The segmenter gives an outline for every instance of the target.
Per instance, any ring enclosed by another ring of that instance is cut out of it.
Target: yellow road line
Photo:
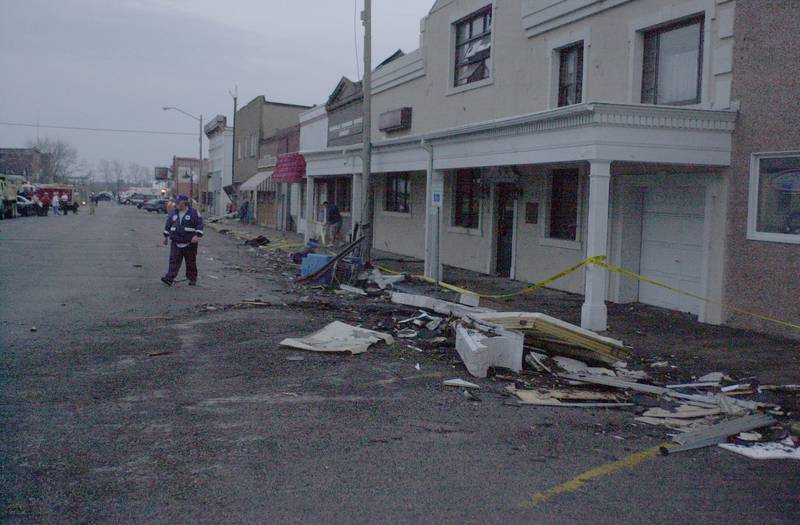
[[[564,483],[546,490],[536,493],[527,501],[520,504],[521,508],[532,508],[558,495],[577,491],[583,487],[588,481],[598,478],[610,475],[621,470],[632,468],[639,464],[660,454],[660,449],[663,447],[669,448],[675,445],[668,442],[655,447],[633,454],[617,461],[605,464],[583,473]]]

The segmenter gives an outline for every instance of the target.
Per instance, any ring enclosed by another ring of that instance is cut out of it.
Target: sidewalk
[[[739,377],[757,377],[761,382],[790,383],[800,382],[800,341],[792,340],[734,328],[700,323],[692,315],[636,303],[626,304],[608,303],[609,335],[622,341],[635,349],[633,360],[650,363],[666,361],[670,367],[700,375],[715,369]],[[545,288],[503,300],[481,300],[481,305],[503,311],[540,312],[579,325],[583,296]],[[532,284],[445,266],[443,281],[469,290],[487,294],[501,294],[520,290]],[[208,226],[217,230],[231,230],[239,239],[248,239],[263,235],[273,243],[303,244],[303,236],[297,233],[279,231],[255,225],[242,225],[237,220],[227,219]],[[379,266],[410,275],[423,274],[423,262],[417,259],[373,249],[374,263]],[[414,287],[421,293],[457,301],[457,294],[423,282],[415,282]]]

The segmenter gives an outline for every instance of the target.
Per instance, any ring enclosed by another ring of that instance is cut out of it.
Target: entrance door
[[[650,189],[644,196],[641,262],[641,274],[674,287],[702,296],[702,250],[704,235],[705,197],[704,192],[695,188],[682,188],[662,189]],[[698,315],[701,301],[642,281],[639,290],[640,302],[652,305],[690,313]]]
[[[513,258],[513,245],[514,229],[515,207],[515,185],[507,183],[496,184],[496,200],[495,204],[496,224],[495,239],[496,237],[496,273],[503,277],[510,277],[511,273]]]

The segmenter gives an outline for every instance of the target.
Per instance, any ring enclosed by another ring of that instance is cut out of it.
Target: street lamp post
[[[202,177],[203,145],[203,118],[202,113],[199,117],[191,114],[177,107],[171,106],[167,106],[162,108],[163,111],[173,110],[177,111],[199,122],[199,134],[198,138],[199,142],[199,155],[198,159],[199,163],[198,172],[198,185]],[[193,175],[190,179],[190,198],[194,200],[194,194]]]

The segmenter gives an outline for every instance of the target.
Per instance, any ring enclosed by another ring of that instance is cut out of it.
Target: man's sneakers
[[[172,286],[173,282],[165,277],[162,277],[161,280],[164,284],[168,286]]]

